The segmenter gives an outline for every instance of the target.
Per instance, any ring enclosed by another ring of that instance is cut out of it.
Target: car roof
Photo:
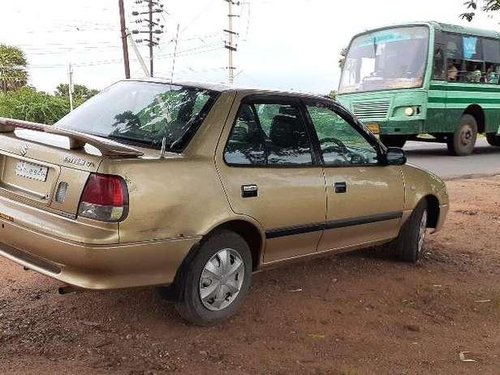
[[[171,82],[170,80],[164,78],[150,77],[151,78],[129,79],[133,81],[150,82],[176,85],[199,88],[219,92],[237,92],[242,93],[245,95],[256,95],[260,94],[265,95],[280,95],[293,97],[325,100],[329,100],[333,101],[333,99],[326,96],[315,94],[290,91],[277,90],[260,88],[254,88],[242,86],[217,83],[213,83],[194,81],[175,81]]]

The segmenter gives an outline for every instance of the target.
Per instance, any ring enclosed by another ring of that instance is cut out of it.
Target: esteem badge
[[[12,222],[14,221],[14,218],[8,215],[4,214],[0,212],[0,219],[1,219]]]
[[[65,155],[62,162],[66,163],[89,168],[93,168],[96,166],[95,165],[92,161],[88,161],[78,157],[70,155]]]

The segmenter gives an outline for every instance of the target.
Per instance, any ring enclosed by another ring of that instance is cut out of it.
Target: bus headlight
[[[413,116],[415,113],[415,109],[412,107],[406,107],[404,112],[406,116]]]

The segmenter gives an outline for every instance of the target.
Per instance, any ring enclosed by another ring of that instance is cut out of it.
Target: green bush
[[[0,93],[0,117],[6,117],[47,124],[53,124],[69,112],[69,103],[67,99],[61,97],[57,97],[35,89],[31,87],[24,87],[14,91],[5,93]]]

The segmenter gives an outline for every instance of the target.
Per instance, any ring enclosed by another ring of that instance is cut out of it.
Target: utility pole
[[[130,33],[127,30],[127,35],[129,43],[130,43],[135,54],[142,68],[145,75],[145,76],[149,77],[151,75],[150,74],[142,56],[137,46]]]
[[[127,34],[125,20],[124,0],[118,0],[119,5],[120,21],[121,33],[122,45],[123,55],[125,74],[125,78],[130,79],[130,69],[128,49],[127,38]]]
[[[149,14],[149,41],[150,39],[149,47],[150,67],[150,76],[153,77],[153,42],[152,44],[153,38],[153,0],[149,0],[148,2]]]
[[[234,80],[234,72],[236,68],[234,65],[233,57],[233,53],[237,51],[237,44],[234,43],[234,38],[239,34],[233,31],[233,17],[239,17],[239,15],[233,14],[233,5],[239,6],[240,4],[239,2],[235,2],[232,0],[225,0],[228,4],[228,29],[222,30],[228,34],[228,40],[225,45],[225,48],[228,49],[228,80],[229,84],[233,84]]]
[[[70,111],[73,111],[73,94],[74,90],[73,79],[73,70],[72,65],[73,64],[69,63],[68,70],[69,81],[68,90],[70,105]]]
[[[137,43],[146,42],[149,48],[150,72],[149,72],[151,77],[153,76],[154,60],[154,47],[158,45],[159,37],[154,37],[154,35],[158,35],[163,33],[164,25],[160,25],[160,19],[153,20],[153,14],[164,12],[162,3],[161,5],[159,0],[136,0],[135,3],[138,4],[147,3],[147,11],[140,12],[136,11],[132,12],[132,16],[138,16],[147,15],[147,18],[140,18],[135,20],[135,23],[139,24],[146,22],[147,30],[133,30],[132,33],[137,34],[144,33],[148,35],[148,39],[140,39],[136,40]]]

